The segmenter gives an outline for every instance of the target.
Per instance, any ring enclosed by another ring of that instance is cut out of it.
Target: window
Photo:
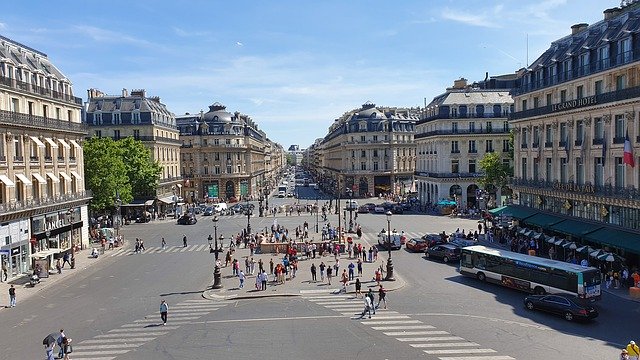
[[[503,131],[505,132],[509,132],[509,122],[507,121],[503,121]]]
[[[552,105],[552,94],[550,93],[548,94],[546,94],[546,106]]]
[[[100,130],[95,130],[94,135],[95,133],[95,137],[101,138],[102,136],[102,131]]]
[[[232,173],[232,167],[231,165],[227,165],[226,168],[226,173],[230,173],[228,174]]]
[[[214,174],[219,175],[221,172],[219,164],[218,166],[217,164],[214,168]]]
[[[618,75],[620,76],[616,76],[616,89],[617,91],[622,90],[626,88],[626,75]]]
[[[617,114],[619,115],[615,115],[615,135],[614,143],[622,143],[624,142],[625,132],[625,122],[624,115],[622,114]]]
[[[486,140],[485,147],[485,152],[490,153],[490,152],[494,152],[493,145],[493,140]]]
[[[231,139],[225,139],[225,143],[226,145],[230,145],[231,143]]]
[[[564,146],[564,144],[567,140],[567,123],[561,123],[560,126],[560,146]]]
[[[361,162],[361,168],[359,169],[363,170],[367,170],[366,166],[366,162]]]
[[[510,143],[508,139],[503,139],[502,142],[502,151],[505,152],[509,152],[510,150]]]
[[[553,181],[552,164],[552,159],[550,158],[546,158],[546,166],[545,170],[546,180],[547,182],[551,182]]]
[[[204,175],[208,175],[208,171],[209,167],[208,166],[204,166]]]
[[[115,140],[119,140],[121,138],[120,131],[121,130],[114,130],[114,136],[113,136]]]
[[[229,161],[231,160],[231,153],[226,153],[226,160]]]
[[[628,63],[631,59],[631,39],[630,37],[619,41],[618,44],[618,63]]]
[[[524,126],[521,130],[521,142],[522,148],[526,148],[527,146],[528,133],[528,129],[525,127]]]
[[[378,136],[376,135],[373,136],[373,141],[376,142],[378,141]]]
[[[581,119],[576,122],[576,133],[575,142],[576,146],[581,146],[583,142],[584,138],[584,123]]]
[[[102,125],[102,113],[93,113],[93,125]]]
[[[451,144],[451,153],[459,153],[459,145],[458,141],[452,141]]]
[[[43,117],[49,117],[48,111],[48,107],[47,105],[43,105]]]
[[[454,173],[459,173],[459,160],[455,159],[456,160],[451,160],[451,172]]]
[[[373,169],[374,171],[378,171],[379,170],[379,166],[378,162],[374,162],[373,165]]]
[[[113,113],[113,124],[120,124],[122,123],[121,118],[121,114],[119,113]]]
[[[373,152],[373,157],[377,157],[379,156],[378,153],[378,149],[374,149]]]
[[[522,102],[522,111],[526,111],[527,109],[527,99],[523,99]]]
[[[475,173],[476,171],[476,160],[474,159],[470,159],[468,162],[468,169],[469,173]]]
[[[534,97],[533,100],[533,108],[538,108],[539,106],[539,99],[538,97]]]
[[[366,136],[360,136],[360,141],[362,142],[366,142]]]
[[[576,99],[580,99],[584,97],[584,87],[581,85],[576,87]]]
[[[361,157],[366,157],[366,150],[361,150]]]
[[[528,178],[527,169],[527,158],[525,157],[522,158],[521,169],[521,175],[522,179],[526,179]]]
[[[537,126],[536,125],[533,129],[533,147],[537,147],[540,146],[540,128]]]
[[[487,133],[491,133],[492,131],[492,122],[488,121],[487,123],[486,121],[486,127]]]
[[[539,166],[536,165],[538,164],[534,164],[533,169],[533,179],[534,181],[538,181],[539,179]]]
[[[469,132],[471,132],[471,133],[475,132],[475,123],[476,122],[473,121],[469,122]]]
[[[562,103],[566,102],[567,98],[566,96],[567,94],[566,90],[561,90],[560,93],[560,103]]]
[[[604,125],[602,119],[603,118],[598,117],[594,119],[594,124],[593,129],[594,127],[594,132],[593,137],[594,135],[594,140],[597,139],[603,140],[604,136]]]
[[[136,111],[137,112],[132,112],[132,124],[140,124],[140,113]]]
[[[133,135],[134,139],[139,140],[140,138],[140,130],[133,130]]]
[[[458,117],[458,113],[457,108],[452,108],[451,111],[451,117],[456,118]]]
[[[566,183],[568,178],[568,167],[567,158],[562,158],[560,159],[561,167],[560,182],[562,183]]]
[[[451,123],[452,133],[457,133],[458,131],[458,124],[457,122],[453,122]]]
[[[579,185],[584,185],[584,170],[583,159],[578,157],[575,161],[575,171],[576,183]]]
[[[469,149],[469,153],[477,153],[476,142],[476,140],[469,140],[468,143]]]
[[[585,75],[589,73],[589,52],[584,52],[586,53],[581,54],[578,59],[578,67],[579,75]]]
[[[621,157],[615,157],[615,186],[619,188],[623,188],[625,185],[625,165],[623,162],[623,158]]]
[[[594,160],[594,182],[596,186],[603,186],[604,184],[604,169],[603,158],[601,157],[595,157]]]
[[[596,81],[595,80],[594,87],[594,95],[598,95],[602,94],[602,81],[600,80]]]
[[[545,137],[545,147],[551,147],[553,144],[553,132],[552,125],[550,124],[548,125],[546,125],[545,132],[546,132]]]
[[[220,153],[216,153],[218,152],[214,153],[214,160],[219,161],[220,159]]]

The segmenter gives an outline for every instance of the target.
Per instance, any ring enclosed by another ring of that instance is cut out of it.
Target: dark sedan
[[[213,207],[208,207],[204,210],[203,215],[206,216],[212,216],[214,213],[215,212]]]
[[[430,247],[437,245],[444,244],[446,243],[446,241],[442,239],[441,235],[439,234],[426,234],[421,237],[421,239],[427,243],[427,248]]]
[[[456,246],[448,244],[440,244],[428,248],[425,252],[425,258],[436,258],[440,259],[445,263],[454,260],[459,260],[461,255],[461,249]]]
[[[424,240],[420,238],[413,238],[406,242],[406,249],[415,252],[423,252],[427,249],[428,245],[427,241]]]
[[[584,304],[576,297],[571,295],[557,294],[550,294],[548,295],[530,295],[525,297],[524,301],[525,307],[529,310],[539,310],[562,316],[566,321],[583,320],[589,320],[593,319],[599,315],[596,309],[590,305]]]
[[[188,213],[183,215],[178,219],[177,223],[180,225],[192,225],[197,223],[197,219],[196,219],[195,215]]]

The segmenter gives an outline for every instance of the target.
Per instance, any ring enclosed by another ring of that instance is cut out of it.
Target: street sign
[[[0,255],[4,255],[8,256],[9,254],[9,250],[0,249]]]

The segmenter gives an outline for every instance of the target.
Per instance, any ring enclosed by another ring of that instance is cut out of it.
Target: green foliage
[[[151,152],[141,141],[136,140],[132,137],[128,137],[115,142],[119,151],[120,157],[123,161],[125,166],[125,172],[131,185],[133,198],[138,198],[148,196],[153,196],[158,185],[159,176],[161,172],[161,168],[159,164],[153,160]]]
[[[490,153],[486,153],[479,163],[480,169],[486,174],[478,181],[485,189],[487,185],[491,184],[499,189],[508,184],[509,177],[513,176],[513,169],[508,165],[503,163],[499,154],[495,152]]]
[[[289,152],[286,156],[287,165],[291,166],[295,165],[295,159],[293,154],[289,154]]]
[[[114,141],[110,138],[100,138],[94,137],[84,142],[83,146],[85,175],[85,184],[87,188],[91,190],[93,194],[93,198],[90,204],[91,210],[98,212],[113,208],[116,197],[116,192],[118,192],[122,203],[128,203],[133,199],[131,186],[126,175],[126,168],[119,151]]]

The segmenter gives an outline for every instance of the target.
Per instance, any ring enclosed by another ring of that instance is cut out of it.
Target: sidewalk
[[[290,278],[291,272],[283,285],[273,283],[274,275],[269,273],[269,261],[273,258],[274,266],[283,260],[284,254],[277,255],[271,254],[254,254],[255,261],[263,260],[265,270],[269,276],[267,290],[263,291],[255,290],[256,275],[247,275],[243,289],[239,289],[239,281],[237,277],[232,275],[231,265],[221,268],[223,289],[210,289],[203,292],[203,298],[214,300],[249,299],[271,297],[299,296],[311,294],[321,294],[340,293],[342,285],[340,281],[343,269],[348,269],[349,263],[353,262],[356,267],[354,272],[357,279],[357,258],[349,259],[347,252],[339,256],[340,267],[338,276],[333,275],[330,286],[325,275],[325,282],[320,282],[320,270],[317,270],[317,282],[311,282],[311,275],[310,268],[313,263],[317,268],[322,261],[328,266],[333,266],[335,262],[334,255],[306,259],[303,257],[299,260],[296,278]],[[379,251],[377,262],[363,262],[363,272],[360,278],[362,285],[362,292],[366,293],[370,288],[377,294],[377,283],[373,280],[375,271],[380,265],[386,266],[386,252]],[[395,281],[382,281],[381,283],[387,292],[402,289],[407,283],[394,271]],[[249,249],[241,248],[236,250],[234,257],[240,261],[240,269],[244,271],[244,259],[251,254]],[[355,279],[347,284],[347,293],[355,294]],[[220,255],[220,260],[224,259],[226,252]],[[254,271],[259,271],[257,262]]]
[[[30,274],[24,274],[6,282],[0,283],[0,310],[5,310],[9,300],[8,290],[11,284],[16,288],[16,293],[17,307],[19,307],[21,302],[35,295],[40,291],[50,287],[68,277],[78,273],[97,263],[102,261],[107,258],[110,250],[106,250],[105,254],[101,254],[96,260],[90,257],[93,246],[99,248],[99,244],[91,244],[88,248],[75,253],[75,268],[71,269],[68,264],[63,269],[61,274],[58,274],[55,268],[51,269],[49,277],[40,279],[40,283],[33,287],[29,286]],[[124,246],[128,245],[127,241]]]
[[[619,287],[621,288],[616,289],[612,287],[607,289],[604,283],[601,286],[601,292],[605,293],[624,299],[640,303],[640,299],[632,298],[629,294],[629,289],[624,287]],[[505,250],[509,251],[510,249],[508,245],[497,242],[492,242],[486,241],[483,237],[479,239],[478,244],[483,246]]]

